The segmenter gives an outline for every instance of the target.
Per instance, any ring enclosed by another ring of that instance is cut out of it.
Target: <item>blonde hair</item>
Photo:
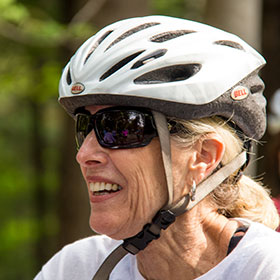
[[[239,217],[242,218],[246,218],[263,224],[275,230],[279,225],[279,216],[275,206],[270,196],[270,191],[260,183],[245,175],[242,175],[236,183],[236,174],[233,174],[228,178],[211,193],[208,197],[212,205],[217,208],[218,212],[229,218]],[[225,165],[229,162],[241,152],[243,148],[243,142],[240,137],[238,137],[237,131],[227,124],[227,122],[217,117],[211,117],[198,120],[192,120],[188,121],[175,119],[171,119],[171,122],[175,121],[178,132],[173,137],[177,143],[183,147],[192,145],[197,141],[199,141],[211,133],[216,133],[221,136],[224,141],[225,147],[225,152],[222,160],[220,164]]]

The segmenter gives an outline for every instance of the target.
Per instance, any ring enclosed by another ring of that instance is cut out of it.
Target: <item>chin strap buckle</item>
[[[152,223],[146,224],[143,228],[143,230],[134,236],[129,238],[125,239],[122,245],[122,247],[130,253],[134,255],[138,253],[141,250],[145,249],[147,246],[151,241],[159,238],[161,230],[164,229],[164,230],[175,221],[175,215],[169,210],[160,210],[153,219]]]

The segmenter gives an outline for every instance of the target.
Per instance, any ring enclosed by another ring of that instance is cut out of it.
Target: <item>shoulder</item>
[[[236,248],[237,249],[232,252],[232,256],[229,255],[229,259],[239,268],[243,276],[248,274],[248,277],[252,277],[253,274],[255,276],[250,279],[280,279],[280,233],[277,232],[261,224],[244,220],[244,222],[249,226],[248,230]]]
[[[113,240],[105,236],[93,236],[75,242],[66,246],[56,254],[45,264],[40,272],[35,279],[91,279],[91,278],[105,258],[122,242],[120,241]]]
[[[245,246],[252,249],[257,257],[259,254],[263,258],[271,259],[272,261],[277,258],[278,262],[279,265],[280,261],[280,233],[273,230],[261,224],[257,223],[251,223],[250,228],[249,226],[248,234],[244,240],[244,246]]]
[[[244,242],[240,244],[240,252],[246,255],[246,258],[243,258],[244,262],[251,271],[256,275],[254,279],[280,279],[280,233],[273,230],[261,224],[257,223],[251,223],[248,232],[245,236]]]
[[[277,232],[261,224],[246,220],[240,219],[244,224],[248,226],[248,230],[236,247],[226,258],[215,267],[207,273],[197,279],[217,280],[221,280],[225,279],[229,280],[238,279],[242,280],[253,279],[265,279],[276,280],[280,279],[280,233]]]
[[[279,245],[280,247],[280,234],[277,232],[267,227],[262,224],[245,220],[240,220],[242,221],[249,227],[247,232],[244,237],[246,237],[243,239],[247,241],[245,242],[252,245],[259,245],[255,249],[259,248],[263,250],[264,250],[268,247],[273,246],[275,249],[278,248],[278,254],[280,254]]]

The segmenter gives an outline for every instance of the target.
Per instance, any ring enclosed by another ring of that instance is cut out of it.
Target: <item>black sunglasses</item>
[[[99,143],[103,147],[113,149],[123,149],[141,147],[148,145],[153,138],[157,136],[157,132],[152,113],[144,108],[121,106],[116,107],[110,107],[100,110],[92,115],[86,109],[80,109],[76,114],[76,138],[77,148],[79,149],[88,134],[93,130]]]

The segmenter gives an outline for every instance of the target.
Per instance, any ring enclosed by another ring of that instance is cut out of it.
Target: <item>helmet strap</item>
[[[152,111],[155,122],[160,143],[163,165],[165,173],[167,187],[168,193],[168,199],[166,205],[163,209],[169,209],[170,207],[173,203],[173,185],[172,164],[171,153],[170,134],[168,128],[166,117],[161,113],[154,111]]]

